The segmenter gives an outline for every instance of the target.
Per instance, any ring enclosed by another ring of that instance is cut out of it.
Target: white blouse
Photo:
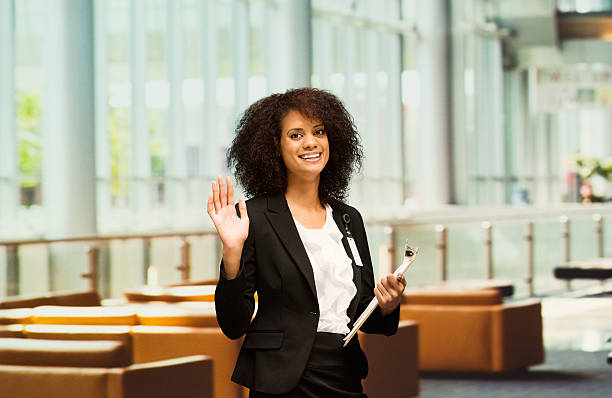
[[[326,211],[326,220],[322,229],[309,229],[304,227],[294,218],[295,223],[313,269],[320,314],[317,331],[346,334],[350,331],[347,325],[350,320],[347,314],[347,310],[357,290],[353,281],[353,275],[352,260],[347,255],[341,240],[343,236],[333,219],[332,210],[329,205],[325,205]]]

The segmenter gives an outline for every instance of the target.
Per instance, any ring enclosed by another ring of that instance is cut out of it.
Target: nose
[[[302,141],[302,145],[304,149],[309,149],[316,148],[317,146],[317,141],[313,134],[309,133],[308,133],[304,135],[304,139]]]

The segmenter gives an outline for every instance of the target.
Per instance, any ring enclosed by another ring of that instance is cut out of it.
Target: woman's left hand
[[[381,280],[374,289],[374,293],[378,301],[383,316],[388,315],[395,310],[400,303],[403,292],[406,286],[406,281],[403,275],[399,281],[395,275],[389,274],[381,279]]]

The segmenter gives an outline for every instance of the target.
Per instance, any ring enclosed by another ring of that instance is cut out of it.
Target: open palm
[[[248,235],[249,221],[245,202],[241,199],[239,202],[239,208],[240,216],[239,218],[235,208],[234,199],[234,190],[232,182],[229,176],[226,178],[227,186],[221,177],[218,177],[218,181],[212,183],[212,194],[209,195],[207,206],[207,211],[214,224],[225,249],[236,250],[242,250],[242,247]]]

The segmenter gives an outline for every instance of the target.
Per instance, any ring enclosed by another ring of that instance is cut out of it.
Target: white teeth
[[[304,155],[300,156],[301,158],[306,159],[311,159],[320,157],[320,154],[313,154],[309,155]]]

